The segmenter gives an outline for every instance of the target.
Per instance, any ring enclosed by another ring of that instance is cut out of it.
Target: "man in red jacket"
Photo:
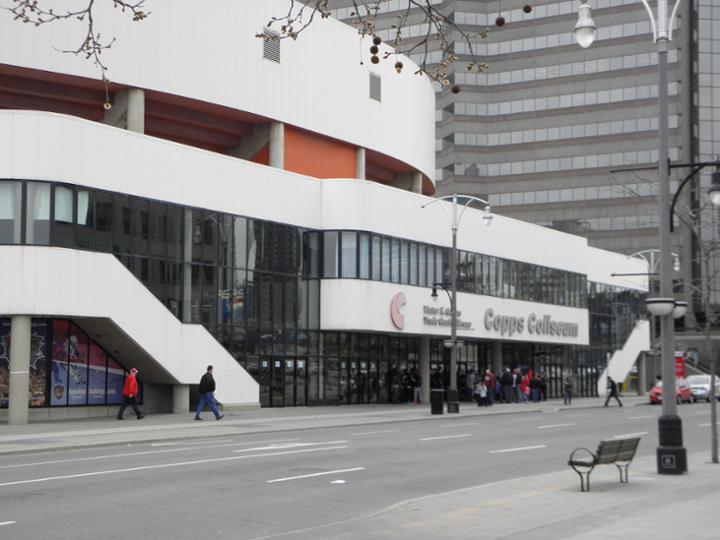
[[[118,420],[123,420],[123,414],[128,405],[130,405],[137,416],[138,421],[146,416],[140,411],[137,404],[138,384],[136,379],[137,369],[132,368],[124,383],[123,390],[123,402],[118,412],[117,417]]]

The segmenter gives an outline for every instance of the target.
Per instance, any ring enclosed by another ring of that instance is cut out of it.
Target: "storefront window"
[[[26,244],[45,245],[49,244],[50,202],[50,184],[34,182],[27,182],[26,217]]]
[[[366,233],[359,233],[359,272],[358,277],[362,279],[370,279],[370,235]]]
[[[353,232],[343,232],[341,238],[342,244],[342,272],[341,277],[346,278],[357,278],[357,234]]]
[[[338,277],[338,233],[334,231],[328,231],[323,234],[323,278],[333,278]]]
[[[80,330],[75,325],[71,325],[68,343],[68,382],[69,380],[68,401],[68,405],[83,405],[87,404],[88,373],[88,338],[86,334]]]

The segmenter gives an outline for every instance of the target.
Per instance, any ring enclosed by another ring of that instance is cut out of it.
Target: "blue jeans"
[[[201,398],[196,409],[195,418],[199,417],[205,406],[207,403],[207,405],[213,413],[217,419],[220,415],[220,414],[216,406],[213,393],[211,392],[207,392],[201,396]]]

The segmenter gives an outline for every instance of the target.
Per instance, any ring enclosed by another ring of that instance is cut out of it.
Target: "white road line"
[[[48,482],[48,481],[97,476],[158,469],[213,463],[232,461],[254,458],[270,457],[294,454],[344,449],[349,448],[346,446],[334,446],[336,447],[314,448],[290,451],[260,454],[236,456],[180,462],[143,466],[123,469],[117,469],[43,478],[0,483],[0,487]]]
[[[0,470],[7,469],[36,466],[48,465],[65,463],[84,462],[140,456],[189,451],[198,449],[196,445],[192,447],[172,448],[113,454],[107,454],[96,456],[90,456],[79,458],[71,458],[59,460],[54,460],[7,465],[0,465]],[[254,444],[266,444],[296,441],[297,439],[283,439],[285,440],[259,441],[240,443],[234,443],[215,445],[211,445],[212,449],[231,446],[238,446]],[[205,441],[206,446],[209,441]]]
[[[577,424],[575,423],[565,423],[563,424],[559,424],[549,425],[539,426],[536,428],[541,429],[546,429],[564,427],[574,426]]]
[[[628,420],[634,420],[652,418],[656,418],[656,415],[644,415],[646,416],[641,416],[629,417]]]
[[[536,446],[520,447],[507,449],[495,450],[488,452],[494,454],[498,454],[514,452],[544,448],[548,445],[534,445]]]
[[[440,425],[440,427],[445,428],[449,428],[467,426],[480,426],[479,422],[474,422],[470,423],[460,423],[448,424]]]
[[[307,478],[336,474],[365,470],[365,467],[357,467],[353,468],[323,472],[304,475],[295,476],[276,479],[266,481],[266,483],[275,483]]]
[[[566,414],[565,416],[566,418],[577,417],[589,416],[589,414],[585,413],[579,413],[575,414]]]
[[[693,412],[694,415],[699,415],[708,414],[708,411],[696,411],[698,412]]]
[[[461,438],[470,437],[473,435],[469,434],[461,434],[457,435],[441,436],[435,437],[431,437],[419,439],[422,441],[428,441],[446,439]]]
[[[524,418],[509,419],[510,422],[520,422],[531,421],[535,421],[539,418],[537,417],[533,417],[527,418],[529,417],[522,417]]]
[[[0,526],[2,526],[14,524],[17,522],[13,521],[7,521],[5,522],[0,522]]]
[[[176,446],[191,446],[195,445],[206,446],[212,445],[213,446],[217,444],[231,442],[231,439],[225,439],[219,440],[211,439],[213,440],[191,441],[175,442],[171,442],[151,443],[150,446],[153,447]]]
[[[631,433],[618,435],[614,435],[613,438],[617,439],[635,437],[649,434],[649,432],[638,432],[636,433]]]
[[[702,424],[699,424],[698,427],[709,427],[713,424],[711,423],[706,423]],[[718,425],[720,425],[720,422],[717,422]]]
[[[356,433],[351,433],[348,435],[353,436],[358,436],[367,435],[380,434],[397,432],[399,430],[381,430],[379,431],[362,432]]]
[[[328,441],[309,443],[288,443],[274,444],[267,446],[235,450],[233,452],[237,453],[258,451],[267,450],[273,450],[308,447],[327,445],[343,444],[349,442],[346,440],[340,440],[338,441]]]

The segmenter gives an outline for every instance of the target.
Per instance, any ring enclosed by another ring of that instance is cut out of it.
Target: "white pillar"
[[[190,396],[189,385],[175,384],[173,387],[173,413],[180,414],[187,414],[189,411]]]
[[[270,127],[269,146],[269,166],[277,168],[284,169],[284,124],[280,122],[273,122]]]
[[[145,133],[145,100],[144,91],[141,89],[132,88],[128,90],[127,107],[127,130],[139,133]]]
[[[414,172],[412,180],[412,192],[422,194],[423,176],[421,172]]]
[[[356,168],[355,179],[366,179],[366,149],[361,147],[356,149]]]
[[[421,336],[420,339],[419,362],[420,366],[420,373],[422,388],[422,401],[424,404],[429,403],[430,399],[430,338],[427,336]]]
[[[29,412],[29,366],[31,350],[31,316],[13,316],[11,322],[10,369],[9,392],[8,423],[14,425],[27,424]]]

